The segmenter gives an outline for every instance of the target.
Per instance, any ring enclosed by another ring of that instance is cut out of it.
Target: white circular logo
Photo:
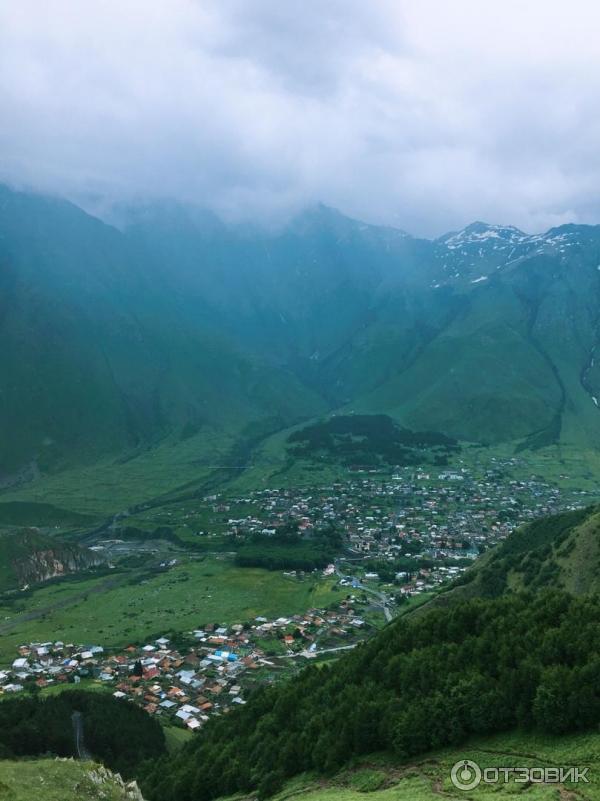
[[[480,784],[482,776],[482,772],[478,764],[469,760],[461,760],[454,765],[451,770],[451,780],[453,785],[458,789],[465,791],[472,790]]]

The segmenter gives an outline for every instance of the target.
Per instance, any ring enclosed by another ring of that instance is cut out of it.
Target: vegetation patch
[[[339,415],[296,431],[288,437],[288,453],[292,458],[330,460],[350,466],[361,466],[376,467],[381,465],[400,466],[425,463],[448,464],[448,456],[461,450],[458,441],[439,432],[427,431],[416,432],[401,427],[388,415]]]
[[[282,529],[273,536],[255,536],[238,550],[235,561],[241,567],[260,567],[270,570],[288,570],[311,571],[325,566],[333,561],[343,544],[342,536],[333,526],[313,534],[308,540],[300,535],[297,525]]]
[[[496,598],[508,590],[525,588],[532,590],[553,587],[562,587],[578,593],[591,591],[597,589],[598,528],[600,523],[596,506],[563,513],[535,521],[518,529],[474,567],[455,582],[455,587],[469,587],[469,594]],[[587,564],[576,563],[581,557],[581,550],[587,554]]]
[[[49,503],[37,503],[26,501],[9,501],[0,503],[0,525],[29,526],[38,526],[42,527],[55,526],[61,526],[68,527],[89,525],[94,523],[95,517],[59,508]]]

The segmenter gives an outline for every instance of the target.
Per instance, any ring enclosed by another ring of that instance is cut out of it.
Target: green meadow
[[[168,631],[187,631],[207,623],[228,624],[250,620],[259,615],[274,617],[303,612],[310,608],[328,606],[346,595],[333,578],[324,579],[319,573],[300,579],[286,577],[282,573],[254,568],[237,568],[229,556],[209,555],[195,559],[187,557],[174,567],[160,572],[137,570],[84,578],[75,577],[42,586],[27,593],[10,596],[12,601],[0,603],[0,659],[5,662],[14,658],[16,647],[23,642],[53,640],[117,647],[139,642]]]
[[[169,439],[159,445],[131,454],[129,458],[107,458],[92,464],[47,475],[27,485],[0,493],[0,502],[25,501],[37,504],[50,504],[61,509],[101,518],[123,510],[132,505],[150,501],[178,490],[184,491],[190,487],[200,486],[227,462],[227,452],[234,442],[232,435],[204,432],[187,440]],[[42,519],[36,525],[44,525]]]

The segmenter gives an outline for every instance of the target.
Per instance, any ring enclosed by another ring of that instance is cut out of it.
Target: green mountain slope
[[[366,225],[321,206],[304,213],[279,230],[227,225],[205,212],[166,203],[119,211],[119,228],[102,222],[67,202],[0,189],[0,369],[4,380],[0,393],[0,487],[116,455],[132,458],[150,448],[194,437],[200,462],[207,443],[219,437],[250,441],[328,412],[388,414],[404,426],[482,443],[511,442],[524,449],[559,443],[579,448],[600,446],[600,365],[596,363],[600,299],[600,228],[568,225],[537,236],[480,222],[435,241],[416,239],[394,229]]]
[[[439,747],[464,743],[469,737],[517,729],[547,734],[591,730],[596,726],[600,710],[598,679],[600,675],[598,619],[600,596],[578,598],[557,592],[536,595],[512,595],[490,600],[471,600],[409,619],[405,617],[390,624],[380,634],[332,666],[309,668],[288,682],[253,695],[243,709],[207,723],[202,733],[171,759],[159,762],[144,779],[143,788],[150,799],[196,801],[258,788],[261,795],[273,794],[287,779],[309,770],[328,775],[360,756],[385,749],[401,763]]]
[[[195,298],[195,322],[187,324],[174,300],[145,268],[143,261],[120,232],[90,217],[70,204],[4,190],[0,190],[0,279],[4,287],[0,310],[0,366],[4,379],[0,402],[3,438],[0,465],[7,478],[32,460],[42,470],[146,445],[172,434],[222,428],[238,431],[253,420],[274,417],[288,423],[323,409],[321,401],[288,370],[265,365],[258,357],[246,354],[212,324],[201,298]]]
[[[435,606],[445,605],[465,598],[484,597],[496,597],[507,592],[558,587],[576,595],[583,595],[600,592],[600,510],[596,506],[540,519],[517,530],[503,543],[485,554],[464,575],[457,585],[436,598],[430,605]]]
[[[302,801],[364,801],[366,796],[373,801],[437,801],[441,798],[460,799],[497,799],[501,801],[514,801],[515,797],[522,797],[531,801],[555,801],[560,798],[600,799],[599,760],[600,735],[596,734],[540,737],[521,733],[483,738],[474,738],[462,748],[434,751],[407,763],[379,754],[370,755],[332,776],[305,775],[286,783],[283,789],[273,796],[274,801],[284,801],[292,797]],[[481,783],[467,793],[453,785],[451,778],[452,767],[465,760],[475,762],[482,771],[488,769],[492,771],[500,766],[512,768],[534,768],[588,767],[589,783],[566,781],[556,783],[518,784],[514,773],[507,782]]]
[[[29,801],[33,798],[43,798],[47,801],[144,801],[134,782],[123,782],[119,776],[113,774],[101,765],[88,762],[77,762],[70,759],[48,759],[0,761],[0,800],[5,801]]]

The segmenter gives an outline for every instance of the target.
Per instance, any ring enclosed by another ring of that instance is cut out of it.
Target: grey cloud
[[[481,218],[536,231],[564,221],[600,222],[600,103],[600,52],[593,37],[600,21],[600,8],[591,0],[533,0],[529,2],[409,0],[201,0],[95,0],[84,5],[67,0],[0,2],[0,178],[74,198],[98,196],[116,200],[168,196],[205,205],[228,217],[280,218],[318,200],[366,220],[394,224],[418,234],[435,235]]]

